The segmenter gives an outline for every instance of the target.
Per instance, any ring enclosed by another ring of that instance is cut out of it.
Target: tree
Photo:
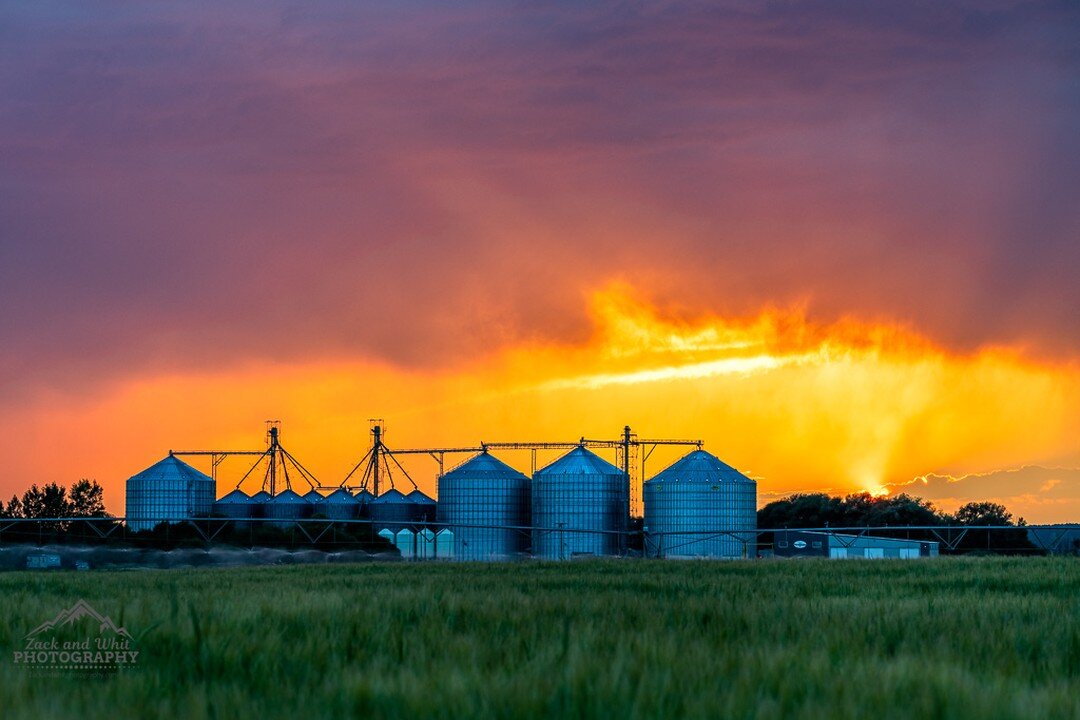
[[[18,497],[13,495],[5,509],[0,502],[0,517],[9,518],[19,518],[23,517],[23,510],[22,505]]]
[[[872,498],[872,502],[862,519],[864,524],[870,526],[929,526],[942,524],[943,520],[929,501],[902,493],[894,496]]]
[[[31,518],[48,518],[69,516],[71,512],[71,505],[67,497],[67,489],[55,483],[49,483],[40,488],[35,484],[23,495],[22,504],[24,517]]]
[[[75,517],[106,517],[103,499],[103,489],[96,481],[83,478],[71,485],[70,496],[70,516]]]
[[[955,515],[955,519],[958,524],[972,526],[983,526],[994,525],[998,526],[1013,525],[1011,513],[1001,504],[990,502],[970,502],[959,508]]]
[[[758,526],[764,528],[804,528],[843,525],[845,518],[842,502],[839,498],[831,497],[824,493],[813,493],[805,494],[799,493],[765,505],[758,513]]]

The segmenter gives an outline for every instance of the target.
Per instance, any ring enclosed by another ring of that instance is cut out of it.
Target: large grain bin
[[[417,517],[419,513],[419,506],[396,489],[392,489],[371,500],[368,506],[373,526],[377,529],[389,528],[395,532],[401,529],[417,524]]]
[[[171,455],[126,480],[126,507],[127,525],[130,530],[138,531],[151,529],[161,521],[176,522],[198,517],[206,517],[211,514],[215,496],[215,483],[213,479],[174,456]]]
[[[623,553],[628,522],[629,484],[627,475],[583,446],[579,446],[535,474],[531,485],[532,531],[533,554],[544,559],[566,559],[576,555],[615,555]]]
[[[358,517],[361,502],[344,488],[340,488],[329,495],[325,497],[322,503],[321,510],[325,517],[336,520],[350,520]]]
[[[689,454],[644,483],[643,497],[645,514],[644,521],[646,554],[653,557],[742,557],[753,550],[752,544],[756,536],[756,482],[734,469],[706,451],[698,450]]]
[[[280,528],[287,528],[293,526],[297,520],[310,516],[312,509],[312,503],[289,488],[270,498],[265,504],[266,517],[277,521],[270,524]]]
[[[453,533],[455,558],[465,560],[495,560],[520,556],[527,550],[531,537],[527,528],[530,524],[530,481],[526,476],[484,451],[439,478],[437,518],[439,522],[447,525]]]

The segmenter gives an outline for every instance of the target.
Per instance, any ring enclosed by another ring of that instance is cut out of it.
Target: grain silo
[[[340,488],[323,499],[321,509],[322,513],[326,518],[336,520],[345,520],[354,519],[358,517],[361,502],[344,488]]]
[[[363,518],[370,518],[370,503],[374,500],[375,496],[367,489],[363,489],[354,496],[358,503],[358,517]]]
[[[575,555],[618,555],[624,551],[628,521],[629,483],[626,473],[580,445],[535,474],[531,483],[532,537],[533,555],[546,559],[567,559]]]
[[[403,558],[408,559],[414,559],[416,556],[416,533],[408,529],[401,529],[396,532],[394,542],[395,546]]]
[[[436,535],[430,528],[424,528],[416,533],[416,557],[419,559],[433,559],[436,555]]]
[[[302,496],[311,506],[308,513],[307,517],[325,517],[325,510],[323,506],[324,496],[313,488]]]
[[[265,490],[261,490],[251,496],[253,513],[252,511],[252,517],[257,518],[263,518],[267,517],[267,504],[272,498],[271,494]]]
[[[646,482],[643,489],[645,544],[646,554],[653,557],[740,557],[752,552],[756,533],[756,482],[734,469],[706,451],[698,450],[687,455]]]
[[[439,478],[437,515],[439,523],[446,524],[453,534],[455,558],[465,560],[484,560],[503,559],[520,556],[526,552],[531,538],[527,528],[530,524],[530,482],[527,476],[484,451]]]
[[[399,491],[394,488],[371,500],[368,506],[373,526],[377,529],[390,529],[395,531],[415,525],[418,513],[418,505],[411,501]]]
[[[404,497],[415,505],[414,513],[414,517],[417,522],[428,523],[435,522],[437,511],[437,502],[418,489],[415,489]]]
[[[271,498],[265,503],[266,517],[277,521],[270,524],[280,528],[288,528],[295,524],[296,520],[310,516],[312,509],[311,502],[290,489],[286,489]]]
[[[248,530],[253,525],[246,520],[254,517],[257,509],[251,497],[237,488],[213,503],[213,515],[231,520],[231,526],[233,530]]]
[[[198,517],[206,517],[211,514],[215,496],[215,483],[213,479],[173,455],[169,456],[126,480],[126,507],[127,525],[130,530],[138,531],[151,529],[161,521],[176,522]]]
[[[438,531],[435,542],[435,556],[439,559],[455,559],[454,548],[455,541],[454,532],[445,528]]]
[[[213,503],[213,514],[219,517],[233,519],[246,519],[252,517],[254,511],[253,502],[250,496],[237,488]]]

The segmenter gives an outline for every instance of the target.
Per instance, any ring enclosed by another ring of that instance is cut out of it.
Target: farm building
[[[848,558],[890,558],[905,559],[938,556],[940,543],[931,541],[825,532],[803,531],[776,531],[774,538],[773,554],[778,557],[825,557],[837,559]]]

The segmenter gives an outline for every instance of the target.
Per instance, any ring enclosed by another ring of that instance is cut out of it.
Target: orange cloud
[[[848,319],[823,325],[798,308],[765,308],[752,317],[727,317],[653,305],[625,284],[613,284],[591,295],[592,336],[577,344],[531,343],[500,349],[466,365],[435,371],[411,371],[372,361],[338,362],[256,363],[219,372],[143,377],[107,387],[88,397],[40,397],[32,405],[7,413],[1,423],[5,457],[14,459],[14,471],[0,480],[0,491],[9,495],[29,483],[92,476],[104,482],[112,510],[122,510],[122,480],[172,449],[258,447],[262,419],[284,420],[283,442],[326,484],[337,484],[366,449],[368,417],[386,418],[391,447],[459,445],[487,441],[614,436],[627,423],[644,436],[703,438],[708,449],[758,479],[762,498],[793,490],[882,491],[933,469],[958,473],[1028,464],[1080,464],[1080,368],[1077,364],[1032,360],[1009,348],[986,348],[965,355],[947,351],[904,325]],[[1061,507],[1024,510],[1029,520],[1080,516],[1080,498]],[[422,489],[433,492],[436,466],[424,457],[407,464]],[[240,460],[222,466],[222,480],[235,482],[245,468]],[[676,454],[660,450],[648,461],[647,474],[657,471]],[[529,459],[508,454],[507,460],[526,468]],[[979,485],[965,485],[976,499]]]

